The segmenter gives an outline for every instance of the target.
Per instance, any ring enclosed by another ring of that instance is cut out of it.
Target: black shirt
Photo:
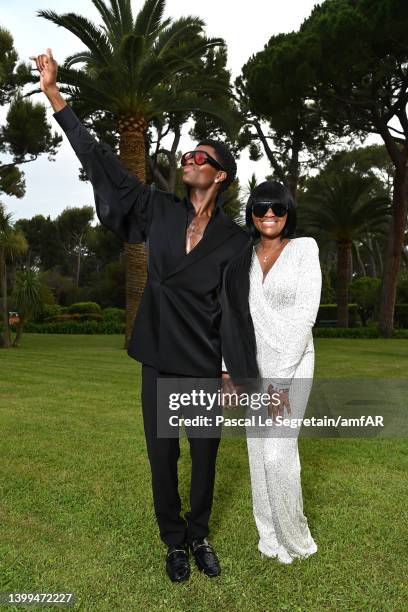
[[[200,241],[189,253],[185,252],[186,230],[196,211],[187,196],[183,199],[145,184],[126,170],[117,157],[105,143],[97,141],[81,123],[70,107],[65,107],[53,115],[65,132],[93,187],[96,210],[100,222],[127,243],[147,243],[147,281],[136,317],[128,350],[129,355],[139,361],[153,366],[160,371],[190,376],[213,377],[220,375],[222,343],[230,343],[227,352],[231,354],[236,339],[230,338],[228,329],[221,338],[221,317],[223,316],[220,296],[225,265],[245,249],[251,239],[247,233],[230,219],[223,211],[219,197]]]

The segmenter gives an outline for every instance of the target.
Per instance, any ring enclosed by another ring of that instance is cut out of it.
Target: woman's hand
[[[47,48],[47,53],[36,56],[30,56],[30,59],[34,60],[36,64],[36,67],[40,74],[40,88],[46,94],[53,91],[58,91],[57,80],[58,65],[56,61],[53,57],[51,48]]]
[[[280,390],[276,389],[271,385],[268,386],[268,392],[271,397],[271,401],[268,407],[268,413],[269,417],[273,419],[273,422],[277,422],[276,421],[277,416],[284,416],[285,407],[289,416],[291,413],[291,408],[289,398],[289,390]],[[278,396],[279,402],[276,398],[277,394]]]
[[[237,406],[237,401],[235,395],[237,393],[237,389],[228,373],[224,372],[222,373],[222,377],[221,394],[222,392],[221,400],[221,404],[223,407],[228,409]],[[224,394],[229,394],[233,395],[232,401],[227,400],[224,396]]]

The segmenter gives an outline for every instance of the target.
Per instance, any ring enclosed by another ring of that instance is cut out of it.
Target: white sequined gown
[[[289,399],[291,406],[291,418],[302,418],[305,411],[312,384],[314,368],[314,349],[312,332],[319,306],[321,290],[321,271],[316,240],[309,237],[292,238],[286,245],[263,281],[263,272],[254,249],[250,271],[250,310],[254,325],[257,347],[257,360],[261,378],[290,384]],[[291,563],[295,557],[305,558],[317,551],[317,546],[311,535],[306,517],[303,512],[303,505],[297,435],[296,431],[290,430],[289,435],[262,432],[261,437],[253,437],[247,428],[247,442],[249,457],[254,517],[259,534],[258,549],[265,555],[276,558],[283,563]]]

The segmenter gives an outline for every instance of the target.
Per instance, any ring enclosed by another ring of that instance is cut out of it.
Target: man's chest
[[[196,215],[194,208],[190,209],[180,202],[168,200],[159,200],[155,209],[147,243],[148,267],[149,278],[153,280],[159,280],[167,286],[186,283],[192,289],[199,287],[200,291],[206,287],[210,290],[219,284],[223,267],[242,247],[245,239],[237,230],[236,226],[232,222],[220,209],[209,215]]]
[[[186,254],[190,253],[197,245],[203,238],[205,230],[211,218],[207,217],[192,216],[187,228],[185,238],[185,250]]]

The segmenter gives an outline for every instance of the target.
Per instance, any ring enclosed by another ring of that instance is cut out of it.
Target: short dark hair
[[[245,218],[247,228],[254,241],[260,237],[259,231],[255,226],[252,217],[252,204],[258,199],[271,199],[278,200],[286,205],[288,209],[286,223],[280,235],[281,240],[285,238],[292,238],[295,234],[297,223],[297,215],[295,202],[289,190],[284,184],[277,181],[265,181],[256,186],[251,193],[246,206]]]
[[[237,166],[234,158],[228,146],[221,141],[210,139],[205,139],[200,141],[197,146],[204,145],[211,146],[216,151],[217,159],[226,171],[227,175],[226,179],[220,183],[219,192],[225,191],[235,179],[237,171]]]

